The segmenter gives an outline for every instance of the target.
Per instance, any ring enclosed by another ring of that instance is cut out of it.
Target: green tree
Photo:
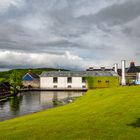
[[[10,75],[10,80],[9,78],[10,86],[10,91],[12,95],[13,93],[15,96],[18,92],[22,84],[22,80],[20,79],[22,79],[20,73],[15,70],[13,70],[13,71]]]

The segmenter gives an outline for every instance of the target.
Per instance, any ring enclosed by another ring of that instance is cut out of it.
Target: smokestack
[[[114,70],[117,74],[118,72],[118,64],[116,62],[114,65]]]
[[[122,78],[121,82],[122,86],[125,86],[126,85],[125,72],[125,60],[122,60]]]

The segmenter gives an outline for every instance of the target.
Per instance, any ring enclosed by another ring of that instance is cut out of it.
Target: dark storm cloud
[[[78,18],[87,23],[91,23],[92,25],[92,23],[96,24],[105,23],[109,25],[109,26],[113,26],[117,25],[124,24],[135,19],[140,16],[140,1],[131,1],[127,0],[129,1],[121,4],[116,4],[116,3],[99,11],[99,12],[95,14],[91,14],[86,16],[82,16]]]
[[[110,65],[114,64],[114,60],[118,62],[122,59],[128,59],[126,60],[136,59],[137,63],[140,63],[138,52],[140,52],[139,43],[140,43],[139,39],[140,33],[139,27],[140,21],[140,0],[134,0],[133,1],[127,0],[104,0],[100,1],[96,0],[49,0],[8,0],[5,2],[0,2],[0,55],[0,65],[11,66],[13,65],[18,66],[30,66],[31,61],[33,66],[52,66],[80,68],[87,67],[91,65]]]

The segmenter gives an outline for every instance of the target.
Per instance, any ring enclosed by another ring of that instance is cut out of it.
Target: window
[[[67,79],[67,83],[72,83],[72,77],[68,77]]]
[[[107,80],[106,83],[109,83],[109,80]]]
[[[82,77],[82,83],[86,83],[86,77]]]
[[[103,81],[99,80],[98,79],[98,83],[101,83]]]
[[[54,88],[57,88],[57,85],[54,85]]]
[[[58,78],[57,77],[53,77],[53,83],[57,83],[58,82]]]
[[[83,84],[82,88],[86,88],[85,84],[84,86]]]
[[[68,88],[71,88],[71,85],[68,85]]]

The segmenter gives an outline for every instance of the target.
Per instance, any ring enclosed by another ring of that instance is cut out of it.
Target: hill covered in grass
[[[140,140],[140,87],[121,87],[117,88],[101,89],[93,90],[89,90],[84,96],[79,98],[74,102],[65,106],[63,106],[33,114],[6,121],[0,123],[0,140],[39,140],[37,139],[44,140]]]
[[[30,69],[15,69],[11,70],[2,72],[0,72],[0,82],[8,82],[9,80],[9,78],[10,74],[14,71],[12,70],[16,70],[20,75],[22,78],[29,70]],[[65,69],[61,69],[47,68],[34,68],[30,70],[34,73],[35,74],[39,75],[44,71],[55,71],[62,70],[62,71]]]

